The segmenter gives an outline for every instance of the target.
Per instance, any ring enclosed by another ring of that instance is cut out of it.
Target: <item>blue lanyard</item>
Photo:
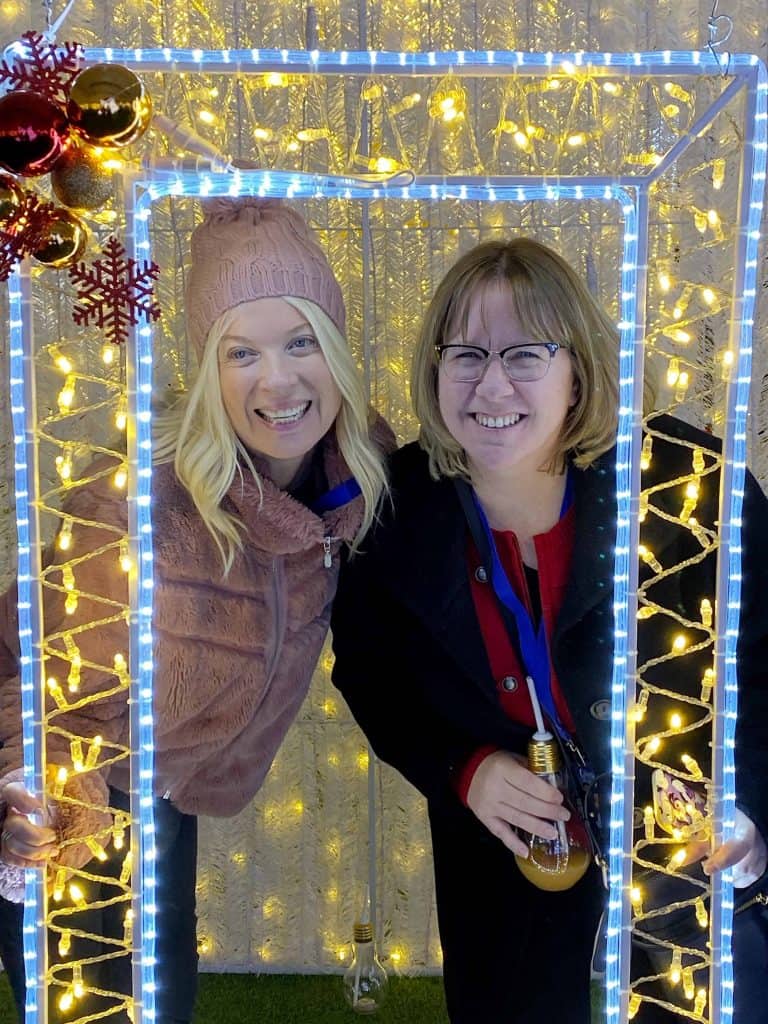
[[[362,493],[360,486],[354,478],[350,478],[325,493],[309,505],[310,510],[318,515],[338,508],[348,503]]]
[[[526,608],[515,592],[501,561],[492,531],[477,495],[472,489],[472,496],[486,539],[491,562],[491,583],[498,598],[514,617],[516,625],[520,649],[520,654],[524,669],[533,679],[537,695],[543,711],[554,725],[562,738],[570,739],[568,731],[563,724],[557,711],[552,693],[549,651],[543,614],[536,630]],[[566,487],[560,514],[560,520],[573,503],[573,489],[572,476],[569,471],[566,483]]]

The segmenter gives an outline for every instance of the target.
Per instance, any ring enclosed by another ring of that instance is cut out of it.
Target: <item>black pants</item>
[[[154,805],[157,860],[157,891],[156,994],[157,1024],[186,1024],[192,1020],[196,990],[197,963],[195,893],[197,850],[197,819],[176,810],[169,801],[156,800]],[[13,990],[20,1022],[24,1020],[25,980],[22,953],[22,930],[23,906],[0,899],[0,956]],[[86,911],[72,919],[72,926],[106,936],[122,937],[126,905],[122,903],[99,911]],[[125,955],[100,965],[99,975],[91,981],[103,990],[131,993],[131,956]],[[113,789],[109,794],[113,807],[128,810],[128,799],[125,794]],[[89,950],[82,945],[76,949],[74,941],[70,957],[88,955]],[[54,1000],[49,1011],[51,1024],[58,1022]],[[109,865],[99,864],[94,873],[108,874]],[[50,957],[57,958],[56,945],[52,943]],[[100,895],[91,891],[87,893],[89,902]],[[89,977],[84,971],[84,979],[88,985]],[[108,1018],[117,1022],[115,1015]]]
[[[592,948],[603,904],[602,885],[597,868],[592,868],[571,890],[552,894],[537,889],[521,876],[512,854],[467,811],[458,810],[444,815],[431,809],[438,916],[443,954],[444,985],[451,1024],[537,1024],[557,1018],[558,1024],[590,1024],[590,967]]]

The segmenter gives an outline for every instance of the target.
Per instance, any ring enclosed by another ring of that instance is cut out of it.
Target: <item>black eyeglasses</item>
[[[436,346],[443,370],[448,378],[455,382],[477,382],[481,380],[492,358],[498,355],[510,381],[525,382],[539,380],[547,374],[552,360],[559,349],[568,350],[568,346],[553,342],[532,342],[505,347],[497,352],[479,346],[458,344],[449,344]]]

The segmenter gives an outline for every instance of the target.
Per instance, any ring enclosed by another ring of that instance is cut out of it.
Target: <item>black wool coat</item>
[[[333,678],[379,757],[395,767],[428,798],[432,817],[458,804],[453,784],[462,764],[477,747],[488,744],[524,754],[530,730],[510,720],[500,707],[499,681],[493,678],[471,595],[466,556],[467,527],[451,480],[430,478],[426,454],[414,442],[392,455],[390,463],[392,500],[360,553],[343,565],[332,617],[335,664]],[[569,582],[550,646],[554,668],[574,719],[579,739],[596,773],[609,772],[610,704],[614,631],[615,453],[612,449],[586,470],[574,469],[575,543]],[[736,747],[738,804],[768,838],[768,563],[768,501],[749,473],[744,498],[742,607],[738,650],[739,706]],[[651,426],[674,440],[654,438],[652,462],[642,479],[646,489],[679,476],[683,482],[654,492],[640,538],[665,569],[686,562],[686,566],[653,586],[647,595],[689,622],[699,621],[702,598],[714,602],[716,554],[706,554],[690,530],[674,521],[683,506],[695,445],[710,453],[717,449],[717,439],[669,416],[655,418]],[[645,679],[659,685],[672,678],[676,689],[698,698],[705,668],[712,665],[712,648],[646,669]],[[638,624],[638,665],[668,653],[674,636],[682,631],[694,642],[704,635],[658,613]],[[703,527],[717,521],[719,473],[705,472],[695,516]],[[687,737],[668,741],[663,760],[674,765],[684,751],[694,755],[707,775],[711,756],[706,745]],[[665,720],[653,718],[654,699],[642,729],[665,726]],[[690,721],[689,706],[664,703],[664,715],[675,709]],[[651,574],[642,566],[641,585]]]

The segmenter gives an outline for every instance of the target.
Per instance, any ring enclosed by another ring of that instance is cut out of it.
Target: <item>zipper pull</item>
[[[323,564],[326,569],[330,569],[332,566],[331,536],[327,536],[323,538],[323,553],[324,551]]]

